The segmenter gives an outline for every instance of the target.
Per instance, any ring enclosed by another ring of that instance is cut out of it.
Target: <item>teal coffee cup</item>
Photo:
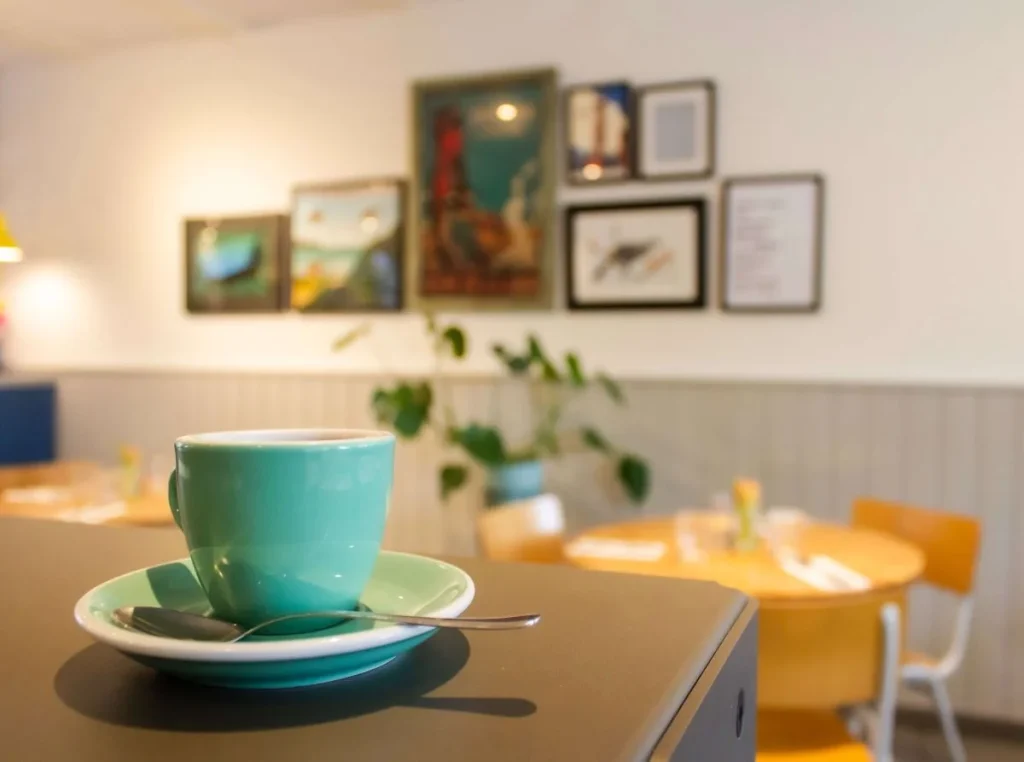
[[[185,436],[175,441],[176,467],[169,481],[169,500],[176,523],[183,530],[196,574],[217,616],[247,626],[287,614],[355,608],[372,572],[382,542],[393,481],[394,437],[386,432],[334,429],[223,432]],[[277,631],[299,632],[315,629],[330,623],[315,619],[281,625]]]

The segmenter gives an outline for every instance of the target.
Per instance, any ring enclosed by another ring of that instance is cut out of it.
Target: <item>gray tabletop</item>
[[[0,633],[0,746],[3,759],[96,761],[133,760],[288,762],[295,760],[644,760],[744,605],[744,596],[709,583],[584,571],[571,568],[498,564],[469,559],[450,559],[474,576],[478,593],[469,613],[483,616],[538,609],[543,623],[531,631],[464,634],[447,630],[381,670],[328,686],[286,691],[235,691],[197,686],[159,675],[103,645],[93,643],[72,621],[73,604],[87,589],[121,572],[185,556],[184,542],[176,530],[92,527],[10,518],[0,520],[0,603],[6,615]]]

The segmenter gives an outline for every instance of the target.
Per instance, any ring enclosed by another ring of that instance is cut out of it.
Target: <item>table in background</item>
[[[8,497],[23,489],[51,488],[74,494],[75,485],[103,472],[101,467],[90,462],[64,461],[23,466],[0,468],[0,515],[89,523],[132,526],[173,526],[173,521],[164,484],[144,483],[144,488],[139,495],[123,498],[112,496],[103,499],[98,506],[94,501],[70,494],[64,499],[43,502],[21,501]],[[123,511],[104,514],[103,505],[113,500],[123,502]]]
[[[661,542],[667,551],[658,561],[643,561],[566,555],[571,563],[582,568],[713,581],[744,592],[759,599],[764,606],[787,602],[804,601],[841,595],[856,594],[850,591],[820,590],[792,577],[782,569],[766,545],[747,553],[731,550],[712,552],[697,562],[682,559],[677,546],[674,519],[658,518],[596,526],[572,540],[615,540]],[[924,555],[918,548],[901,540],[876,532],[838,525],[810,522],[802,531],[800,553],[827,555],[870,579],[872,592],[904,588],[920,576],[924,568]]]
[[[566,557],[571,564],[587,569],[713,581],[741,591],[760,600],[762,637],[759,645],[760,675],[759,695],[765,699],[762,705],[789,704],[794,693],[809,694],[816,688],[812,680],[800,682],[789,679],[785,667],[787,653],[785,616],[792,608],[815,606],[839,596],[874,596],[880,605],[890,601],[899,603],[905,614],[907,588],[924,572],[925,556],[921,550],[905,541],[876,532],[844,526],[811,522],[802,530],[798,552],[804,555],[822,554],[830,557],[864,576],[871,583],[868,590],[824,590],[813,587],[785,572],[765,545],[747,553],[733,550],[711,551],[703,560],[691,561],[682,558],[677,546],[675,520],[670,517],[623,522],[594,527],[566,544]],[[656,561],[629,560],[573,555],[569,549],[576,540],[613,540],[659,542],[665,546],[665,554]]]

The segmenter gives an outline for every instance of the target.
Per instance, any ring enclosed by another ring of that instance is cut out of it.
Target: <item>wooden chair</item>
[[[938,658],[923,654],[907,652],[903,654],[900,675],[907,687],[931,694],[938,712],[947,744],[954,762],[966,762],[966,752],[957,727],[946,684],[951,675],[959,668],[964,658],[973,611],[973,594],[976,564],[980,546],[981,527],[978,521],[971,517],[872,499],[865,498],[854,501],[852,523],[855,527],[868,528],[898,537],[918,546],[925,553],[926,563],[922,581],[958,596],[958,606],[952,638],[945,654]]]
[[[563,547],[565,524],[562,505],[555,495],[543,495],[535,498],[484,510],[477,518],[477,533],[480,546],[486,558],[502,561],[520,561],[540,563],[559,563],[564,560]]]
[[[760,615],[757,739],[757,762],[891,762],[901,640],[901,613],[893,596],[871,594],[843,596],[819,602],[764,608]],[[869,709],[869,739],[866,743],[852,736],[838,710],[852,707]]]

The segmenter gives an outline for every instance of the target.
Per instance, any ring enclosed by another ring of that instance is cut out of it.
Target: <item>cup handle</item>
[[[181,522],[178,503],[177,484],[177,471],[175,467],[170,474],[168,485],[168,498],[173,518],[179,529],[183,529]]]

